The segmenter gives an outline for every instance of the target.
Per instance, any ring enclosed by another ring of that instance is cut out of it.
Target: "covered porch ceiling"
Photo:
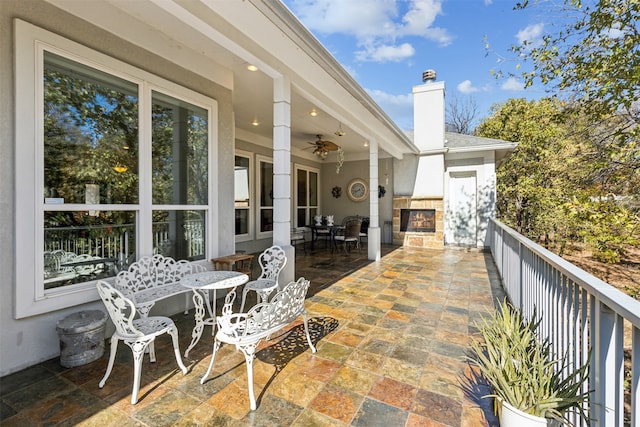
[[[413,143],[282,3],[278,1],[258,0],[233,1],[199,0],[180,1],[176,0],[95,0],[90,2],[75,0],[47,0],[52,4],[107,31],[231,90],[237,138],[271,147],[273,136],[274,79],[287,78],[291,85],[291,154],[314,160],[312,143],[318,134],[344,148],[346,161],[366,159],[370,155],[364,141],[376,140],[378,144],[380,157],[402,158],[403,154],[419,152]],[[248,64],[256,65],[259,71],[248,71]],[[336,154],[332,151],[326,161],[336,160]],[[339,128],[345,133],[341,136],[334,134]],[[314,117],[309,114],[313,109],[318,114]]]

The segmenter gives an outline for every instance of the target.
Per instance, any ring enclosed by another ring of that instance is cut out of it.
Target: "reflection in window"
[[[265,161],[259,161],[259,197],[260,203],[259,222],[260,232],[271,232],[273,229],[273,163]]]
[[[137,85],[66,59],[49,52],[44,52],[44,198],[49,203],[107,204],[138,203],[138,108]]]
[[[235,157],[235,174],[234,178],[235,194],[235,234],[236,236],[249,234],[249,220],[250,198],[250,158],[237,155]]]
[[[114,276],[120,270],[125,269],[135,260],[136,246],[135,213],[124,211],[59,211],[55,212],[45,212],[44,221],[44,278],[45,290],[65,285]]]
[[[296,213],[296,226],[300,227],[311,223],[313,218],[318,213],[318,172],[303,168],[298,166],[296,170],[297,196],[296,202],[297,206]]]
[[[160,254],[177,259],[182,259],[195,260],[204,259],[206,244],[205,211],[175,210],[165,211],[167,210],[153,212],[154,221],[152,227],[153,235],[154,253]]]
[[[208,167],[208,123],[206,110],[188,103],[153,91],[152,123],[153,133],[152,137],[153,163],[153,204],[206,205],[208,198]]]

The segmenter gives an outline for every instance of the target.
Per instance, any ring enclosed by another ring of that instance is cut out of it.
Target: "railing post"
[[[640,407],[640,328],[636,327],[633,327],[632,336],[631,370],[631,425],[636,426],[640,425],[640,415],[638,411]]]
[[[611,427],[623,427],[624,408],[622,396],[623,362],[622,340],[623,336],[622,321],[612,310],[597,299],[593,305],[595,324],[593,328],[595,348],[595,359],[592,365],[596,372],[593,378],[595,382],[595,391],[591,414],[596,419],[597,425]]]

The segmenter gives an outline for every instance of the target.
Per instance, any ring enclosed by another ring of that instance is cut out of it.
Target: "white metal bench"
[[[233,313],[232,308],[236,295],[234,290],[227,294],[221,316],[216,319],[218,329],[215,336],[212,357],[207,371],[200,381],[203,385],[212,370],[216,354],[222,343],[232,344],[244,354],[247,366],[248,388],[251,410],[256,410],[256,404],[253,387],[253,361],[255,357],[256,348],[262,339],[268,339],[271,335],[293,322],[302,314],[307,341],[312,353],[316,351],[309,334],[307,315],[304,304],[310,281],[300,277],[296,282],[291,282],[280,291],[268,302],[255,305],[246,313]],[[202,298],[198,293],[194,293],[194,301],[198,296]]]
[[[190,288],[185,287],[180,284],[180,279],[188,274],[205,271],[205,267],[185,260],[177,261],[170,257],[158,254],[144,257],[131,264],[127,270],[119,272],[115,279],[114,287],[121,292],[134,303],[141,317],[147,317],[152,307],[160,300],[181,294],[185,294],[185,313],[188,307]]]

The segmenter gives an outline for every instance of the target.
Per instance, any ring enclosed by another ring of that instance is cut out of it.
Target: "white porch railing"
[[[490,226],[487,240],[507,294],[513,304],[521,309],[524,315],[530,318],[535,307],[540,319],[543,337],[552,341],[557,358],[567,354],[576,366],[584,364],[591,350],[590,369],[590,383],[584,387],[592,391],[589,412],[592,419],[591,425],[611,427],[640,426],[640,318],[640,302],[623,293],[547,250],[494,219]],[[625,386],[630,396],[630,408],[625,412]],[[587,425],[574,418],[574,425]],[[627,353],[625,370],[625,349]]]

